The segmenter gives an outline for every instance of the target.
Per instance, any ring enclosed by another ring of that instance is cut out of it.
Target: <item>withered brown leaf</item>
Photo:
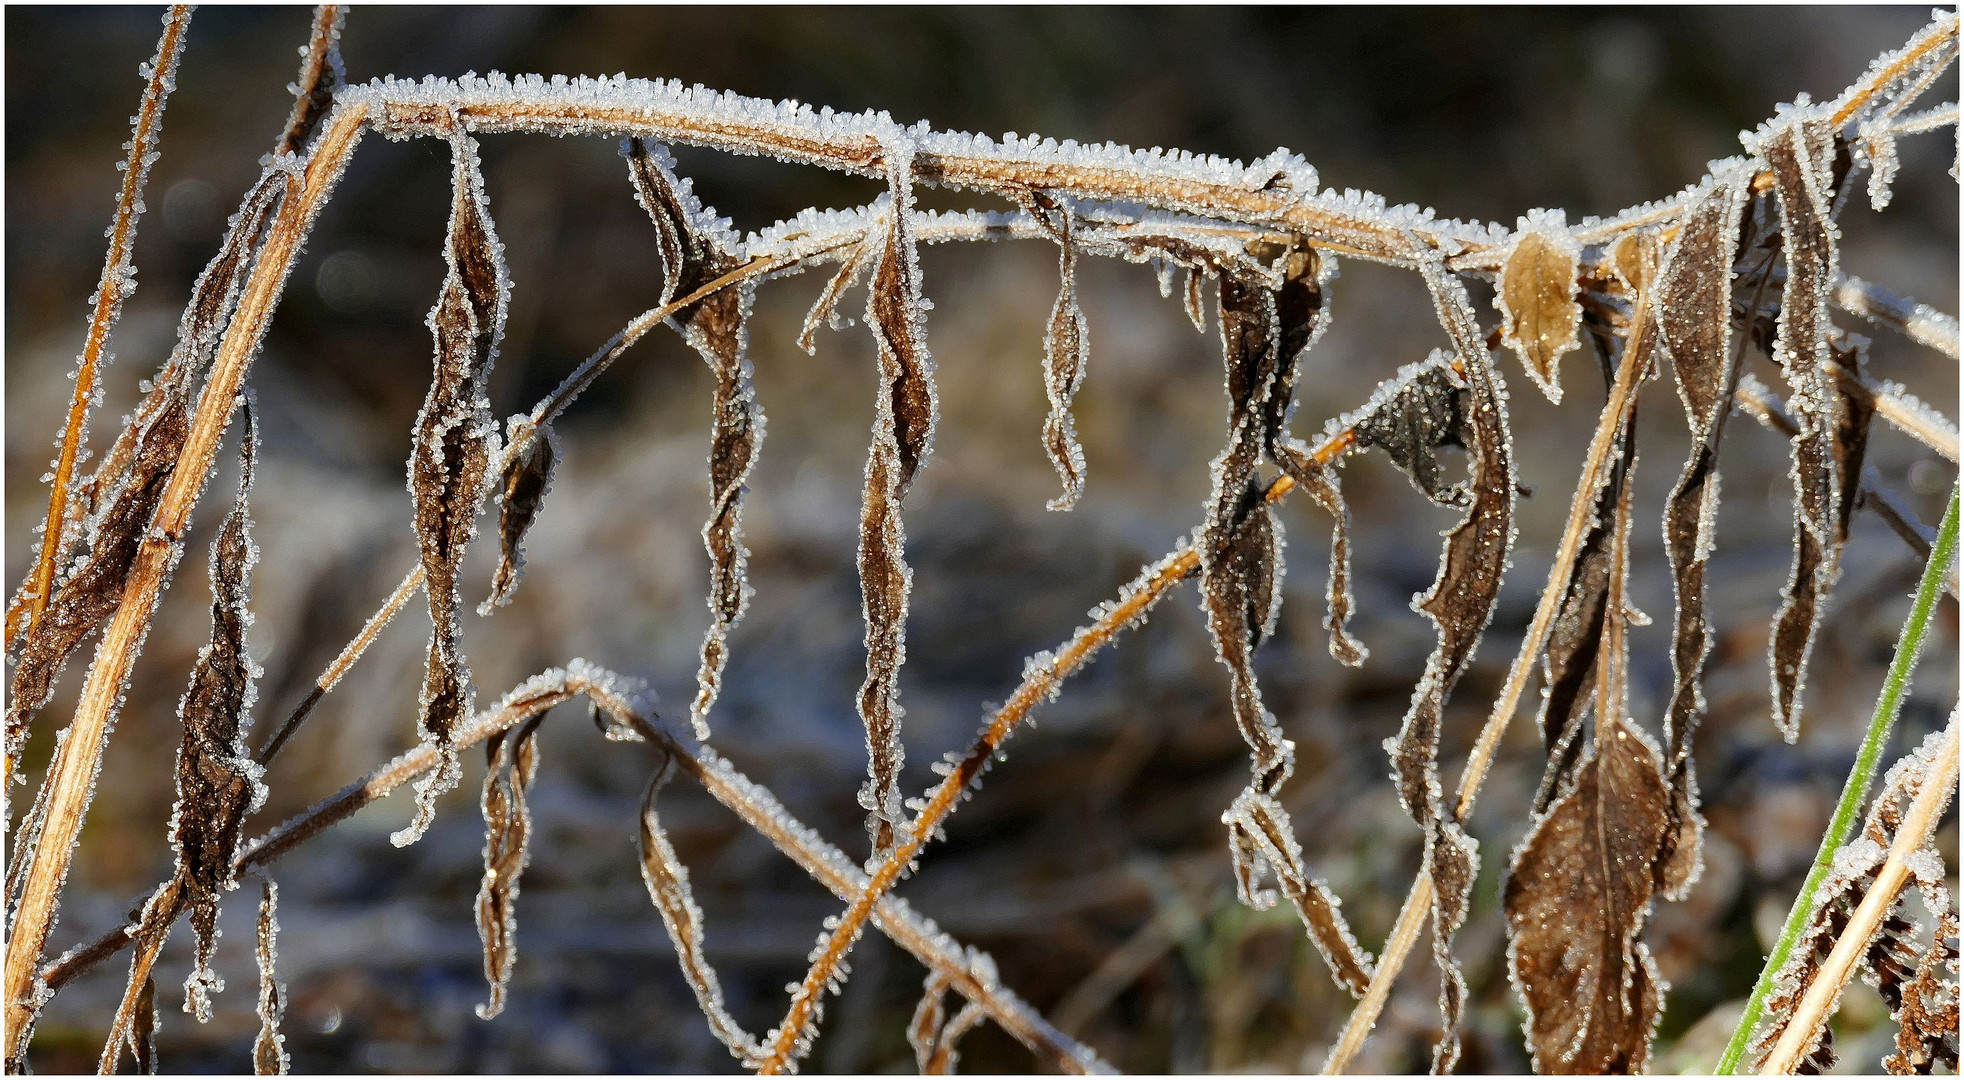
[[[679,861],[662,827],[656,809],[656,798],[668,775],[670,763],[665,762],[644,791],[639,824],[640,863],[643,880],[675,948],[680,966],[715,1037],[748,1069],[755,1068],[767,1055],[767,1048],[743,1029],[728,1011],[717,974],[704,955],[701,912],[692,895],[687,868]]]
[[[1198,539],[1201,599],[1218,660],[1229,669],[1233,717],[1252,753],[1253,789],[1273,795],[1293,768],[1293,749],[1263,706],[1252,666],[1252,652],[1273,627],[1279,597],[1281,530],[1254,472],[1270,439],[1270,400],[1277,391],[1280,362],[1280,326],[1275,293],[1259,284],[1223,274],[1220,284],[1220,316],[1230,408],[1227,445],[1212,463],[1213,488]]]
[[[1348,633],[1346,624],[1355,606],[1350,580],[1350,554],[1349,531],[1351,518],[1335,469],[1315,460],[1308,447],[1297,439],[1278,444],[1277,463],[1333,521],[1329,570],[1326,591],[1326,614],[1323,624],[1329,632],[1329,649],[1333,657],[1347,666],[1359,666],[1369,657],[1369,650]]]
[[[1692,753],[1694,733],[1705,706],[1700,686],[1701,672],[1713,639],[1705,611],[1707,562],[1715,544],[1719,490],[1718,453],[1739,376],[1739,353],[1729,347],[1733,269],[1750,177],[1741,169],[1719,177],[1686,212],[1658,273],[1656,319],[1691,431],[1692,446],[1682,472],[1667,499],[1662,528],[1675,594],[1672,646],[1674,684],[1663,722],[1665,772],[1672,791],[1673,826],[1666,838],[1672,850],[1660,886],[1668,898],[1677,898],[1696,875],[1700,860],[1698,792]]]
[[[1261,886],[1261,881],[1270,871],[1295,907],[1311,939],[1339,984],[1356,996],[1361,996],[1371,981],[1373,964],[1369,955],[1358,944],[1341,913],[1341,902],[1324,882],[1310,875],[1288,814],[1275,798],[1252,789],[1244,790],[1223,817],[1230,830],[1230,843],[1240,901],[1260,911],[1272,907],[1276,900],[1274,892]]]
[[[1838,549],[1831,518],[1842,497],[1843,482],[1834,447],[1839,413],[1828,368],[1830,331],[1828,305],[1837,269],[1836,232],[1830,212],[1835,135],[1826,118],[1801,116],[1769,132],[1760,142],[1760,152],[1773,177],[1787,267],[1774,352],[1794,393],[1790,403],[1800,429],[1792,441],[1796,518],[1795,556],[1770,645],[1774,722],[1789,742],[1798,737],[1805,673],[1828,593],[1838,573]]]
[[[481,1019],[492,1019],[502,1012],[509,980],[516,961],[516,903],[521,877],[529,861],[532,824],[527,795],[536,773],[538,756],[536,734],[543,712],[486,742],[487,772],[480,801],[486,827],[485,866],[476,903],[476,917],[483,948],[483,964],[490,998],[474,1010]]]
[[[287,174],[271,169],[248,192],[217,253],[201,273],[179,327],[177,343],[142,402],[90,478],[76,487],[70,511],[86,518],[87,551],[73,559],[57,583],[39,624],[16,640],[15,668],[6,713],[6,755],[18,763],[32,714],[46,703],[66,663],[83,641],[119,604],[133,561],[189,432],[188,413],[195,382],[211,361],[252,261],[262,232],[286,192]]]
[[[1426,361],[1406,367],[1374,393],[1374,401],[1349,425],[1358,446],[1381,448],[1419,491],[1440,504],[1464,506],[1468,497],[1463,486],[1442,481],[1437,451],[1447,446],[1462,446],[1468,394],[1465,382],[1450,367],[1451,354],[1436,352]]]
[[[1456,438],[1469,449],[1470,478],[1462,496],[1467,515],[1446,536],[1437,578],[1429,591],[1415,599],[1414,608],[1435,623],[1438,638],[1396,738],[1388,742],[1401,799],[1408,813],[1425,831],[1424,867],[1434,884],[1432,917],[1435,960],[1442,974],[1440,999],[1444,1030],[1433,1059],[1434,1072],[1450,1072],[1459,1055],[1458,1024],[1466,989],[1450,947],[1452,934],[1464,918],[1477,868],[1477,844],[1441,802],[1437,758],[1443,709],[1450,692],[1467,667],[1492,616],[1512,543],[1515,481],[1503,386],[1461,283],[1429,249],[1419,249],[1414,257],[1466,376],[1466,403],[1460,408],[1441,408],[1437,388],[1401,433],[1418,436],[1411,461],[1432,463],[1431,448],[1440,444],[1439,420],[1456,413],[1462,428]],[[1443,368],[1433,368],[1412,381],[1416,384]]]
[[[408,479],[432,625],[419,720],[423,740],[437,748],[440,764],[416,782],[416,814],[410,825],[390,837],[399,847],[419,840],[433,817],[436,797],[456,786],[462,774],[453,740],[455,729],[471,712],[474,694],[463,652],[458,572],[468,544],[473,539],[497,434],[489,407],[487,379],[503,332],[509,294],[502,250],[491,223],[475,141],[460,132],[452,136],[453,194],[445,251],[448,272],[428,322],[435,341],[433,381],[415,423]]]
[[[1503,341],[1520,356],[1527,374],[1551,402],[1561,402],[1558,363],[1562,355],[1579,347],[1580,304],[1576,297],[1580,246],[1566,230],[1560,213],[1522,219],[1519,231],[1501,266],[1495,300],[1503,318]]]
[[[1515,855],[1502,895],[1511,935],[1510,972],[1528,1007],[1529,1044],[1538,1071],[1569,1073],[1639,1072],[1644,1068],[1661,999],[1655,965],[1639,935],[1653,895],[1652,865],[1668,832],[1669,793],[1663,781],[1658,753],[1647,737],[1618,718],[1599,719],[1595,743],[1567,791],[1540,817]]]
[[[285,1046],[285,1036],[279,1030],[285,1007],[285,989],[276,979],[278,921],[277,916],[278,886],[269,876],[260,876],[262,893],[256,926],[256,956],[259,978],[259,994],[257,1008],[260,1028],[253,1045],[254,1070],[256,1075],[285,1075],[289,1069],[289,1059]]]
[[[1594,739],[1572,778],[1535,822],[1512,858],[1502,897],[1510,935],[1510,977],[1528,1006],[1528,1044],[1538,1071],[1570,1073],[1639,1072],[1646,1066],[1662,993],[1655,966],[1640,937],[1673,830],[1672,801],[1657,746],[1627,719],[1627,627],[1633,616],[1626,595],[1631,527],[1629,474],[1634,468],[1634,413],[1625,422],[1623,459],[1612,481],[1616,488],[1593,673]]]
[[[549,494],[560,451],[557,433],[551,424],[536,425],[528,415],[512,416],[507,423],[507,445],[514,448],[498,486],[500,559],[496,567],[490,595],[477,609],[480,616],[489,615],[494,608],[509,604],[525,568],[524,541],[542,509],[545,497]]]
[[[252,620],[249,608],[251,572],[258,555],[250,534],[249,497],[254,475],[257,437],[253,411],[249,403],[240,409],[244,422],[240,446],[240,483],[236,497],[211,548],[212,626],[210,643],[202,650],[178,710],[183,732],[176,765],[177,802],[170,835],[195,938],[194,969],[186,984],[186,1009],[205,1023],[211,1016],[209,996],[224,985],[213,970],[220,896],[236,886],[235,863],[246,817],[264,802],[263,771],[244,744],[259,671],[246,652],[246,631]]]
[[[710,737],[708,715],[718,697],[728,657],[728,635],[746,609],[750,591],[746,574],[748,553],[742,541],[742,515],[745,486],[762,441],[766,422],[756,397],[747,348],[748,319],[755,299],[753,282],[716,292],[682,310],[673,319],[686,340],[703,358],[715,380],[709,465],[711,512],[702,532],[711,567],[707,603],[713,618],[700,651],[698,690],[691,707],[692,726],[699,740]],[[716,216],[694,195],[690,182],[678,177],[666,148],[640,139],[629,139],[623,146],[637,198],[657,227],[665,277],[662,298],[665,303],[689,294],[741,264],[724,236],[710,227]],[[829,303],[837,304],[837,293],[828,289]],[[816,325],[808,323],[806,338]]]
[[[1072,510],[1083,493],[1085,481],[1084,453],[1077,437],[1070,406],[1085,377],[1088,355],[1088,325],[1077,299],[1075,283],[1077,248],[1073,235],[1074,215],[1068,202],[1032,191],[1031,202],[1035,217],[1052,235],[1060,247],[1060,289],[1049,319],[1045,341],[1044,374],[1049,407],[1043,430],[1043,443],[1064,487],[1061,495],[1046,504],[1050,511]]]
[[[742,514],[746,483],[760,449],[766,423],[754,389],[751,367],[746,355],[747,323],[755,291],[748,284],[714,294],[700,303],[690,315],[686,337],[707,362],[716,381],[709,465],[711,513],[701,533],[712,565],[708,600],[712,621],[701,648],[697,695],[690,710],[697,738],[709,737],[708,714],[718,695],[728,652],[728,634],[746,610],[751,590],[747,580],[748,551],[742,540]]]
[[[867,676],[858,694],[858,709],[866,727],[870,776],[859,797],[868,814],[875,858],[891,849],[903,810],[897,782],[904,754],[899,735],[898,673],[905,659],[905,624],[913,572],[905,560],[905,534],[900,515],[901,501],[930,450],[937,409],[932,360],[926,346],[916,245],[910,219],[913,202],[913,152],[905,145],[888,147],[885,155],[891,202],[869,284],[867,316],[878,349],[880,377],[873,433],[865,475],[858,558],[866,632]]]

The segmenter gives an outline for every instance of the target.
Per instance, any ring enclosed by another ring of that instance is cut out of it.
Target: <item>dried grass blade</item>
[[[483,964],[490,998],[474,1010],[481,1019],[492,1019],[502,1012],[510,979],[516,960],[516,905],[521,877],[529,861],[532,821],[526,795],[536,774],[538,757],[536,733],[544,714],[539,712],[514,729],[491,738],[486,744],[487,772],[480,801],[486,826],[485,867],[476,903],[476,917],[483,948]]]
[[[925,344],[920,276],[910,218],[913,202],[913,151],[904,145],[888,147],[885,154],[890,205],[869,285],[867,316],[878,349],[880,378],[873,435],[865,475],[858,558],[866,632],[867,676],[858,694],[858,709],[866,727],[870,776],[858,799],[869,812],[868,827],[876,860],[891,851],[904,813],[897,783],[904,755],[899,733],[902,712],[898,702],[898,673],[905,659],[905,625],[913,574],[905,559],[905,534],[900,513],[902,499],[929,452],[937,413],[932,360]]]
[[[125,301],[137,286],[131,263],[138,221],[144,209],[143,192],[152,166],[161,153],[156,149],[168,96],[174,88],[178,64],[192,12],[191,5],[173,5],[166,14],[157,52],[139,71],[147,81],[133,124],[127,159],[118,165],[123,175],[101,278],[92,300],[92,312],[51,479],[50,501],[39,553],[27,580],[9,605],[5,621],[5,647],[11,652],[19,633],[39,623],[52,595],[59,563],[72,540],[69,533],[73,512],[69,504],[74,468],[87,439],[88,416],[95,399],[98,372],[109,359],[108,343]],[[3,771],[10,774],[19,756],[10,734]]]
[[[133,914],[128,932],[135,945],[128,980],[98,1062],[99,1075],[113,1075],[126,1047],[146,1075],[157,1072],[154,1037],[156,1014],[153,969],[177,916],[183,911],[182,878],[175,878],[149,897]],[[18,1075],[25,1071],[11,1067],[7,1070]]]
[[[285,988],[276,979],[278,921],[277,917],[278,885],[270,876],[261,875],[261,898],[256,925],[255,953],[259,977],[257,1012],[260,1028],[253,1045],[254,1072],[258,1075],[285,1075],[289,1070],[289,1059],[285,1046],[285,1036],[279,1030],[285,1007]]]
[[[1909,925],[1895,914],[1900,890],[1912,880],[1927,884],[1926,901],[1939,913],[1939,933],[1950,910],[1941,856],[1930,837],[1954,790],[1958,773],[1958,714],[1954,712],[1948,725],[1891,767],[1882,789],[1866,815],[1861,835],[1841,848],[1828,875],[1814,892],[1808,928],[1774,981],[1776,990],[1767,1003],[1766,1022],[1747,1052],[1763,1072],[1824,1071],[1836,1062],[1827,1025],[1847,980],[1860,971],[1883,988],[1886,1000],[1896,990],[1895,1012],[1901,1015],[1901,977],[1916,953],[1905,941]],[[1950,1026],[1950,1052],[1955,1054],[1955,1012]]]
[[[263,770],[247,750],[244,738],[260,672],[247,653],[246,631],[250,624],[251,573],[259,554],[251,537],[248,499],[253,480],[257,435],[250,403],[241,408],[244,419],[240,448],[241,475],[237,496],[211,548],[212,626],[210,643],[202,650],[178,712],[184,730],[176,765],[177,800],[171,838],[196,941],[193,972],[186,982],[186,1007],[202,1024],[211,1018],[209,995],[224,988],[212,967],[216,945],[220,895],[236,887],[235,860],[240,849],[245,818],[265,801]]]
[[[748,550],[743,543],[743,505],[747,481],[760,449],[766,422],[754,389],[751,367],[746,355],[747,325],[755,290],[751,285],[743,284],[702,301],[689,318],[687,337],[708,363],[716,381],[709,466],[711,514],[701,533],[712,565],[708,600],[712,621],[701,648],[697,694],[690,710],[697,738],[709,737],[708,714],[718,695],[729,649],[728,634],[745,612],[752,591],[747,579]]]
[[[423,740],[439,751],[439,767],[417,784],[415,816],[410,825],[390,837],[400,847],[419,840],[433,818],[436,798],[457,785],[461,775],[454,742],[455,729],[472,714],[474,694],[462,648],[458,570],[474,533],[497,436],[489,409],[488,378],[503,331],[509,293],[501,246],[491,224],[475,141],[460,133],[452,136],[453,196],[444,256],[449,269],[428,321],[436,344],[432,384],[416,420],[409,484],[432,627],[418,724]]]

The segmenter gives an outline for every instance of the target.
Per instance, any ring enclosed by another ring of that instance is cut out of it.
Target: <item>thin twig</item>
[[[1905,813],[1886,860],[1802,998],[1760,1070],[1762,1075],[1792,1075],[1814,1044],[1821,1026],[1826,1023],[1878,926],[1895,905],[1896,899],[1911,877],[1908,861],[1927,843],[1951,797],[1959,771],[1959,714],[1954,712],[1913,802]]]
[[[1917,343],[1941,352],[1953,360],[1959,359],[1959,329],[1957,319],[1928,305],[1852,275],[1844,275],[1838,280],[1831,296],[1835,304],[1843,310],[1899,332]]]

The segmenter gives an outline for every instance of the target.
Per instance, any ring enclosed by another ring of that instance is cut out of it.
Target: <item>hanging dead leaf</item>
[[[485,867],[476,903],[476,917],[483,948],[483,964],[490,998],[474,1010],[481,1019],[491,1019],[503,1012],[507,988],[516,960],[516,903],[521,877],[529,861],[532,825],[527,796],[537,768],[537,728],[544,715],[543,711],[486,743],[487,771],[480,802],[486,827]]]
[[[1561,402],[1558,362],[1562,355],[1579,347],[1580,304],[1576,297],[1580,246],[1566,230],[1563,214],[1540,211],[1520,221],[1516,237],[1502,264],[1494,298],[1503,318],[1503,341],[1519,355],[1530,378],[1552,402]]]
[[[503,331],[509,292],[501,246],[493,230],[474,141],[460,132],[452,138],[453,194],[445,254],[449,270],[428,321],[436,344],[432,384],[416,420],[409,470],[416,532],[432,626],[418,722],[424,741],[438,749],[439,765],[416,782],[416,812],[411,824],[390,838],[402,847],[419,839],[433,818],[436,797],[456,786],[462,774],[453,740],[455,729],[472,711],[474,694],[463,652],[458,570],[473,537],[497,435],[488,404],[488,378]]]
[[[499,485],[500,520],[499,525],[500,554],[489,597],[477,608],[480,616],[490,615],[494,608],[509,604],[525,568],[523,543],[543,507],[544,498],[549,494],[560,451],[557,433],[550,423],[536,426],[528,416],[520,415],[508,419],[507,445],[517,448],[508,461]]]
[[[890,850],[903,813],[898,782],[904,751],[899,737],[898,672],[905,659],[905,623],[913,574],[905,559],[905,534],[900,515],[901,501],[930,450],[937,409],[931,356],[926,349],[916,245],[910,220],[913,201],[913,155],[910,148],[890,145],[885,153],[891,203],[869,285],[867,316],[878,349],[880,373],[874,429],[865,476],[858,558],[866,632],[867,676],[858,694],[858,707],[867,732],[870,780],[860,793],[876,858]]]

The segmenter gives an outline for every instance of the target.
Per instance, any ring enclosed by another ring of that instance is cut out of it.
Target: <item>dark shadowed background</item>
[[[656,76],[963,129],[1178,147],[1251,159],[1282,144],[1307,156],[1327,183],[1508,224],[1534,206],[1598,215],[1679,191],[1785,99],[1830,96],[1924,23],[1928,9],[683,9],[355,8],[343,42],[351,79],[492,70]],[[993,952],[1008,984],[1127,1071],[1298,1071],[1318,1067],[1349,1009],[1287,909],[1256,913],[1235,902],[1219,815],[1245,780],[1245,755],[1190,587],[1046,705],[901,893],[960,939]],[[1072,514],[1043,510],[1057,483],[1041,449],[1041,332],[1057,287],[1055,249],[1042,244],[931,249],[922,256],[944,421],[905,515],[917,580],[903,688],[911,790],[1017,682],[1026,655],[1053,646],[1198,521],[1224,419],[1217,336],[1198,336],[1144,268],[1086,261],[1078,283],[1092,334],[1089,379],[1076,404],[1091,487]],[[392,849],[408,798],[390,799],[279,863],[289,1044],[297,1071],[728,1071],[734,1064],[697,1014],[635,868],[634,807],[652,764],[641,748],[602,742],[572,707],[547,722],[511,1004],[495,1022],[471,1014],[484,992],[471,906],[479,875],[478,757],[420,845]],[[447,146],[365,140],[301,259],[253,376],[266,436],[254,506],[263,558],[254,581],[261,732],[287,710],[414,559],[404,472],[409,424],[425,391],[449,179]],[[1701,769],[1709,821],[1705,876],[1687,901],[1659,909],[1647,937],[1671,986],[1655,1067],[1704,1070],[1713,1062],[1814,848],[1878,688],[1919,562],[1874,516],[1860,516],[1821,643],[1800,744],[1781,744],[1767,715],[1766,628],[1787,570],[1791,491],[1784,440],[1742,420],[1728,436]],[[866,764],[853,698],[864,663],[853,548],[875,370],[864,328],[824,333],[812,358],[791,343],[821,276],[765,286],[751,340],[769,431],[746,505],[756,600],[738,631],[712,742],[856,859],[866,847],[855,791]],[[575,656],[648,680],[671,723],[686,712],[704,627],[708,372],[666,332],[651,337],[592,389],[561,426],[566,452],[515,604],[464,631],[482,699]],[[6,12],[6,571],[10,588],[31,561],[47,460],[100,263],[122,141],[159,28],[156,9],[12,8]],[[1432,640],[1408,601],[1435,573],[1438,531],[1453,524],[1375,455],[1345,470],[1357,522],[1358,632],[1374,656],[1356,672],[1330,660],[1321,626],[1328,519],[1291,502],[1288,604],[1258,663],[1269,705],[1299,749],[1286,806],[1366,947],[1381,943],[1417,866],[1416,831],[1398,808],[1383,755]],[[190,284],[285,118],[306,9],[209,8],[195,17],[136,249],[142,282],[120,325],[92,444],[102,447],[167,349]],[[499,415],[520,411],[658,294],[660,260],[610,139],[484,138],[489,197],[516,284],[492,399]],[[134,677],[52,944],[57,950],[111,926],[166,870],[175,705],[206,629],[209,504]],[[735,1015],[754,1033],[774,1025],[833,899],[701,793],[677,782],[663,799]],[[1517,557],[1492,630],[1447,713],[1447,777],[1455,776],[1529,617],[1600,400],[1594,365],[1572,353],[1564,408],[1548,406],[1505,357],[1524,482]],[[411,744],[428,620],[415,600],[273,768],[260,832]],[[1523,1071],[1519,1003],[1507,984],[1496,888],[1540,769],[1537,740],[1518,719],[1474,819],[1484,873],[1459,948],[1471,985],[1465,1070]],[[1350,260],[1334,290],[1334,327],[1306,360],[1297,432],[1361,403],[1377,380],[1444,343],[1414,276]],[[1907,141],[1895,205],[1876,216],[1858,199],[1843,222],[1846,270],[1957,311],[1957,200],[1950,131]],[[883,938],[867,937],[810,1063],[816,1072],[913,1069],[903,1032],[924,972]],[[218,1016],[202,1028],[175,1008],[188,957],[181,931],[159,974],[166,1070],[246,1069],[253,1021],[251,892],[227,906]],[[804,168],[679,148],[682,171],[739,228],[875,196],[875,184]],[[32,1062],[46,1072],[91,1068],[121,984],[119,960],[63,991],[40,1024]],[[1641,524],[1634,599],[1658,621],[1635,636],[1633,707],[1653,729],[1668,686],[1669,583],[1654,526]],[[1422,1070],[1436,1029],[1436,973],[1419,950],[1359,1068]],[[1655,522],[1687,444],[1676,396],[1660,381],[1642,410],[1639,523]],[[1946,603],[1891,752],[1916,744],[1956,699],[1956,605]],[[1879,429],[1870,460],[1932,522],[1953,472],[1917,445]],[[1877,339],[1871,368],[1957,415],[1955,364],[1864,326]],[[1848,1068],[1873,1069],[1891,1034],[1879,998],[1856,986],[1838,1022]],[[963,1043],[971,1070],[1026,1071],[1024,1050],[986,1026]],[[34,733],[33,781],[81,680],[78,660]],[[488,537],[467,566],[473,605],[490,577]],[[998,205],[933,194],[928,206]],[[1954,72],[1928,100],[1957,99]],[[210,491],[230,491],[231,454]]]

